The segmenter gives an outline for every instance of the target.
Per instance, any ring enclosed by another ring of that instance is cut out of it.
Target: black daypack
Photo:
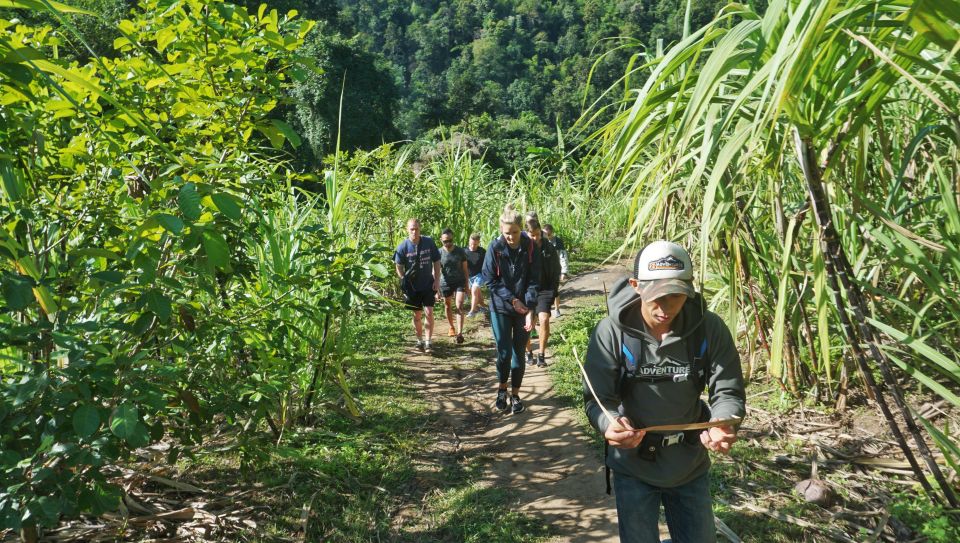
[[[401,280],[401,289],[404,294],[406,303],[410,304],[413,297],[416,291],[415,284],[418,274],[420,266],[420,249],[423,242],[422,237],[420,243],[417,244],[414,262],[413,266],[407,266]]]

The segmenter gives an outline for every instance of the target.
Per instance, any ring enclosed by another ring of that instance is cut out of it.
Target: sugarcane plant
[[[596,157],[605,163],[604,189],[629,195],[634,207],[631,242],[656,234],[695,244],[701,283],[717,295],[712,298],[733,329],[742,329],[748,351],[766,353],[765,369],[789,393],[845,406],[857,370],[864,391],[879,405],[899,446],[927,493],[957,508],[958,500],[926,443],[899,383],[901,369],[930,391],[960,408],[958,350],[960,308],[952,295],[960,285],[960,226],[957,197],[960,187],[960,96],[956,54],[960,45],[960,4],[955,0],[826,0],[773,0],[761,14],[748,4],[730,4],[711,22],[651,61],[640,51],[623,79],[621,108],[613,120],[591,133]],[[923,470],[908,437],[941,491],[937,494]],[[949,445],[949,437],[938,432],[935,441]],[[948,456],[956,447],[940,446]]]

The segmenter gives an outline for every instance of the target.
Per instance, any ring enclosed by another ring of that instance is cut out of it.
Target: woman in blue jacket
[[[515,415],[525,410],[519,394],[525,367],[523,360],[524,350],[533,324],[534,310],[536,306],[541,272],[541,256],[534,246],[533,240],[521,231],[522,217],[511,205],[507,205],[499,219],[501,236],[491,242],[485,255],[482,272],[484,282],[488,287],[491,295],[490,314],[491,325],[497,348],[497,373],[499,382],[495,406],[501,410],[507,410],[507,382],[509,377],[511,386],[509,407]]]

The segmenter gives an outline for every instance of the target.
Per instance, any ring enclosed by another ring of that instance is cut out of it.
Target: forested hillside
[[[304,169],[316,168],[324,155],[333,152],[336,142],[341,89],[344,124],[340,124],[341,150],[370,149],[385,142],[421,138],[439,126],[454,127],[488,142],[487,161],[507,171],[525,158],[529,146],[551,147],[557,143],[557,129],[565,130],[600,93],[623,76],[623,67],[640,46],[655,50],[659,39],[666,46],[679,40],[683,30],[687,2],[679,0],[623,2],[612,0],[561,0],[555,3],[526,0],[425,0],[410,2],[394,0],[286,0],[270,4],[281,13],[297,10],[300,16],[318,21],[318,27],[306,37],[301,53],[314,59],[325,72],[295,83],[289,92],[294,101],[273,113],[285,119],[302,135],[306,144],[295,157]],[[110,56],[118,31],[111,26],[137,3],[129,0],[81,0],[74,4],[101,14],[104,18],[74,17],[77,28],[95,53]],[[725,2],[721,0],[694,0],[690,10],[690,28],[696,28],[711,20]],[[83,60],[89,57],[88,49],[78,40],[63,44],[64,54]],[[260,1],[237,2],[256,12]],[[55,24],[50,14],[30,15]]]

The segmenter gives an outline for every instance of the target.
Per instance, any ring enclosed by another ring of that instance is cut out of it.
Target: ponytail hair
[[[499,219],[501,225],[515,225],[519,227],[522,227],[523,218],[519,212],[515,210],[512,204],[507,204],[504,209]]]

